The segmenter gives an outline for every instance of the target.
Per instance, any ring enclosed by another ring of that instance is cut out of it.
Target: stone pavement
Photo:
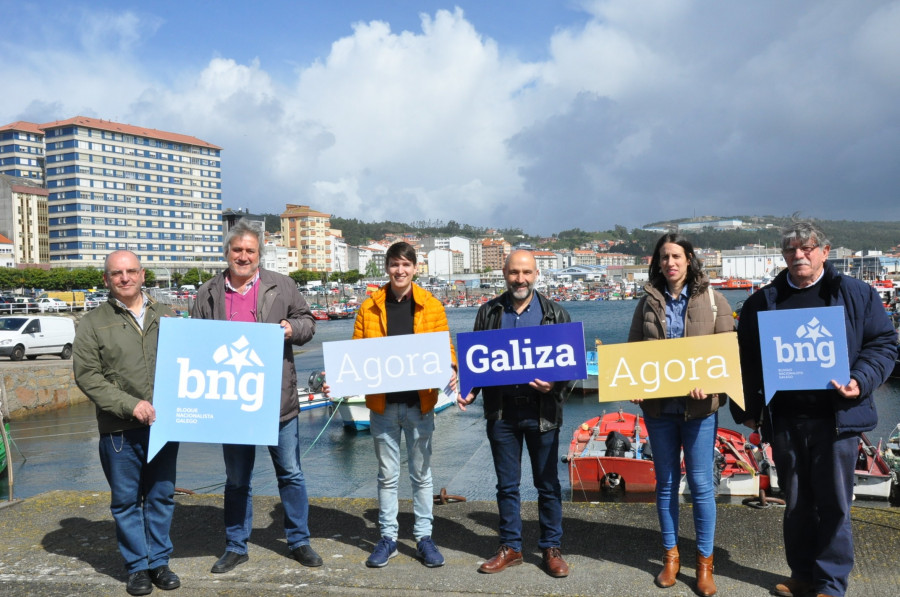
[[[370,499],[311,499],[310,508],[311,543],[326,562],[321,568],[305,568],[288,558],[282,527],[282,508],[277,497],[254,497],[254,530],[250,544],[250,561],[221,576],[208,571],[223,550],[222,495],[178,495],[172,534],[175,550],[170,565],[182,580],[182,588],[167,594],[172,597],[330,595],[390,595],[394,597],[429,595],[576,595],[681,597],[694,595],[693,530],[689,505],[682,505],[680,543],[684,564],[675,587],[660,590],[652,583],[662,556],[654,503],[564,503],[563,554],[572,568],[569,578],[553,579],[542,571],[537,547],[537,503],[525,502],[525,564],[494,575],[479,575],[476,567],[496,550],[496,503],[477,501],[435,506],[434,537],[446,559],[446,566],[429,570],[415,558],[410,501],[401,501],[399,555],[383,569],[366,569],[364,562],[377,538],[377,501]],[[108,508],[109,493],[53,491],[0,507],[0,594],[12,596],[125,595],[125,575],[115,541],[115,530]],[[783,555],[779,509],[756,510],[742,505],[719,505],[715,559],[716,579],[721,596],[766,596],[787,571]],[[896,597],[900,592],[900,509],[880,504],[874,508],[863,504],[853,508],[857,564],[851,579],[849,596]]]

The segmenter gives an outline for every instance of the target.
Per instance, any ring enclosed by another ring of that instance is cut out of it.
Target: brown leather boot
[[[704,597],[710,597],[716,594],[717,590],[713,577],[713,554],[707,557],[702,556],[698,551],[696,561],[697,582],[696,586],[698,594]]]
[[[662,588],[667,588],[673,586],[676,582],[677,575],[680,570],[680,558],[677,545],[665,551],[663,559],[664,566],[662,570],[655,578],[655,584]]]

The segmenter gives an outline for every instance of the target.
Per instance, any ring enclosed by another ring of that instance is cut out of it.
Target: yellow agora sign
[[[737,335],[733,332],[704,336],[597,346],[598,368],[598,389],[600,402],[685,396],[694,388],[701,388],[706,394],[725,393],[743,409],[744,404]]]

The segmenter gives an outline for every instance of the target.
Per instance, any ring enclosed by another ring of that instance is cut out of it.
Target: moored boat
[[[327,311],[320,309],[312,309],[311,312],[312,315],[315,320],[328,320],[329,318]]]
[[[900,422],[895,427],[884,446],[881,454],[885,462],[891,470],[893,477],[893,497],[900,497]]]
[[[868,498],[889,499],[896,476],[888,465],[883,456],[880,445],[876,448],[868,439],[865,433],[860,433],[859,446],[856,467],[854,473],[854,498]]]
[[[753,447],[740,432],[721,427],[717,429],[714,459],[718,479],[716,493],[720,495],[743,496],[758,496],[760,488],[759,464],[754,454]],[[683,466],[680,493],[689,495],[690,491]]]
[[[340,415],[345,428],[353,429],[358,431],[370,429],[370,412],[365,403],[365,395],[355,395],[333,399],[333,403],[337,406]],[[438,400],[434,409],[434,413],[438,413],[446,409],[454,403],[454,398],[443,390],[438,394]]]
[[[587,420],[574,432],[567,455],[562,460],[568,464],[570,482],[575,499],[581,493],[588,494],[611,489],[622,490],[627,493],[655,492],[656,484],[651,447],[642,416],[620,411]],[[740,432],[721,427],[717,429],[715,457],[719,479],[717,493],[721,495],[742,496],[757,496],[761,487],[760,462],[752,446]],[[690,493],[683,473],[679,492]],[[776,483],[773,469],[771,482]],[[767,476],[766,489],[771,485]]]
[[[753,286],[751,280],[740,278],[730,277],[724,280],[711,281],[710,285],[717,289],[726,290],[750,290]]]
[[[574,431],[567,455],[562,459],[568,466],[570,484],[574,498],[581,493],[595,493],[605,489],[620,489],[626,492],[651,492],[655,490],[656,483],[653,463],[648,447],[646,430],[641,416],[620,411],[604,414],[586,421]]]
[[[301,411],[327,406],[332,403],[330,398],[326,397],[322,391],[325,378],[321,371],[312,371],[308,378],[306,387],[298,387],[298,395],[299,407]]]

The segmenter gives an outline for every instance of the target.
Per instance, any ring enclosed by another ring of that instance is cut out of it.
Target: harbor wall
[[[41,359],[22,363],[3,362],[0,366],[0,381],[4,403],[2,407],[4,416],[14,420],[23,418],[33,414],[68,407],[88,400],[75,384],[71,360],[45,360]]]

